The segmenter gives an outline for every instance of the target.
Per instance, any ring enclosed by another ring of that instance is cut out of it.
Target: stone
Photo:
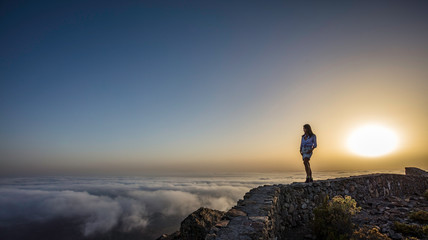
[[[162,235],[158,238],[155,240],[178,240],[182,239],[180,237],[180,231],[177,231],[171,234],[164,234]]]
[[[230,221],[231,220],[222,220],[218,222],[215,224],[215,227],[219,228],[220,227],[226,227]]]
[[[293,213],[295,209],[294,205],[290,204],[290,206],[288,210],[289,213]]]
[[[401,239],[399,240],[403,239],[403,235],[399,233],[394,233],[391,235],[389,236],[393,239],[397,239],[395,240]]]
[[[425,171],[421,169],[413,167],[406,167],[405,170],[405,174],[411,176],[428,176],[428,172]]]
[[[180,232],[180,237],[183,239],[204,239],[210,230],[216,223],[220,221],[223,216],[224,216],[225,212],[202,207],[197,210],[184,219],[181,223]]]
[[[403,236],[399,233],[394,232],[393,227],[394,221],[413,223],[408,217],[409,212],[414,211],[414,207],[422,209],[428,209],[428,202],[420,196],[428,187],[428,179],[423,170],[406,169],[406,175],[398,174],[372,174],[325,180],[317,180],[316,184],[295,183],[284,185],[266,185],[255,188],[246,193],[243,200],[239,200],[236,206],[226,212],[213,210],[193,215],[183,226],[184,220],[179,232],[168,235],[162,235],[162,240],[199,239],[214,240],[241,239],[283,239],[284,234],[299,237],[286,239],[311,239],[311,230],[308,226],[313,217],[313,209],[320,204],[327,194],[331,198],[337,194],[348,194],[357,201],[357,206],[362,207],[361,211],[352,217],[352,222],[358,226],[366,224],[372,226],[381,226],[380,230],[393,239],[402,239]]]
[[[236,209],[232,209],[234,208],[230,209],[230,210],[226,212],[225,217],[230,218],[228,219],[238,216],[247,216],[247,213],[244,212],[240,210]]]

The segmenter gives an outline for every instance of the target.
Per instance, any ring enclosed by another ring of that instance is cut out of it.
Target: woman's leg
[[[305,158],[304,160],[304,164],[307,177],[312,178],[312,174],[309,161],[309,158]]]

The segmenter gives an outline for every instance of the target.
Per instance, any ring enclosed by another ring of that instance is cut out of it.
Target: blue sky
[[[343,106],[331,106],[338,102],[345,101],[362,82],[392,89],[378,93],[361,90],[370,99],[383,99],[381,94],[398,102],[408,101],[409,96],[421,97],[420,106],[425,109],[427,83],[423,80],[427,73],[423,66],[427,58],[427,4],[422,1],[403,2],[390,1],[331,3],[312,1],[293,3],[285,1],[211,1],[178,2],[174,1],[5,1],[0,6],[0,75],[0,123],[1,161],[8,170],[22,172],[31,163],[41,168],[64,169],[93,164],[118,161],[146,167],[158,162],[185,164],[190,159],[201,164],[218,160],[223,164],[230,163],[231,159],[244,163],[246,159],[263,162],[263,156],[274,164],[281,159],[300,158],[289,153],[298,144],[302,125],[310,121],[320,131],[329,132],[327,113],[338,113]],[[396,69],[403,66],[402,76],[408,71],[415,75],[410,78],[390,80],[356,80],[334,75],[336,70],[348,72],[354,67],[358,73],[368,70],[374,64],[382,64],[375,69]],[[410,113],[401,123],[412,125],[409,119],[418,118],[421,122],[428,117],[426,110]],[[401,109],[394,109],[373,119],[389,119],[399,113]],[[377,109],[388,109],[391,102],[377,105]],[[426,150],[419,149],[418,156],[427,156]],[[364,103],[364,108],[371,112],[369,104]],[[312,111],[301,112],[310,105]],[[406,106],[415,106],[413,102],[406,102]],[[397,94],[401,88],[403,100]],[[333,156],[332,149],[325,156]],[[362,117],[367,112],[357,112]],[[346,122],[347,118],[336,120]]]

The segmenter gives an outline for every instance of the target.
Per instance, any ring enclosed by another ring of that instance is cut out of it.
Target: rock
[[[311,234],[307,234],[303,237],[306,239],[314,239],[315,236]]]
[[[428,176],[428,172],[425,171],[421,169],[413,167],[406,167],[405,169],[405,173],[406,175],[415,176]]]
[[[428,202],[423,199],[420,194],[428,188],[428,177],[422,169],[406,168],[406,175],[398,174],[373,174],[325,180],[318,180],[315,184],[294,183],[290,184],[266,185],[255,188],[246,193],[244,197],[238,201],[236,206],[226,212],[202,208],[191,214],[183,221],[179,232],[169,235],[162,235],[160,240],[177,240],[196,239],[217,240],[240,239],[277,239],[282,236],[292,236],[284,239],[310,239],[316,237],[309,226],[314,217],[313,209],[319,205],[327,195],[331,198],[337,195],[348,194],[357,201],[357,205],[363,209],[352,217],[352,222],[359,227],[366,225],[374,227],[379,225],[379,230],[393,239],[402,239],[402,234],[394,232],[394,222],[413,223],[408,214],[416,208],[421,209],[428,209]]]
[[[398,239],[396,240],[400,239],[404,239],[403,238],[402,234],[398,233],[394,233],[389,236],[393,239]]]
[[[237,216],[247,216],[247,213],[244,212],[240,210],[232,208],[233,209],[230,209],[227,213],[226,211],[225,217],[228,219],[230,219]]]
[[[184,219],[181,224],[180,231],[180,235],[181,239],[185,240],[190,239],[204,239],[207,234],[214,225],[221,220],[221,219],[225,214],[225,212],[202,207],[197,210]]]
[[[181,223],[180,231],[177,231],[171,234],[164,234],[155,240],[177,240],[204,239],[209,232],[211,228],[215,227],[219,228],[227,226],[230,220],[226,220],[220,221],[225,214],[225,212],[202,207],[197,210],[184,219]]]
[[[295,209],[294,205],[291,204],[288,210],[289,213],[293,213]]]
[[[164,234],[160,237],[155,240],[178,240],[182,239],[180,237],[180,231],[177,231],[171,234]]]
[[[230,221],[231,220],[222,220],[218,222],[215,224],[215,227],[219,228],[220,227],[226,227]]]

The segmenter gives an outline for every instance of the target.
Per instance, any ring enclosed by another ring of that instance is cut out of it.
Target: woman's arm
[[[313,149],[317,147],[317,144],[316,135],[313,135],[313,146],[312,147]]]

